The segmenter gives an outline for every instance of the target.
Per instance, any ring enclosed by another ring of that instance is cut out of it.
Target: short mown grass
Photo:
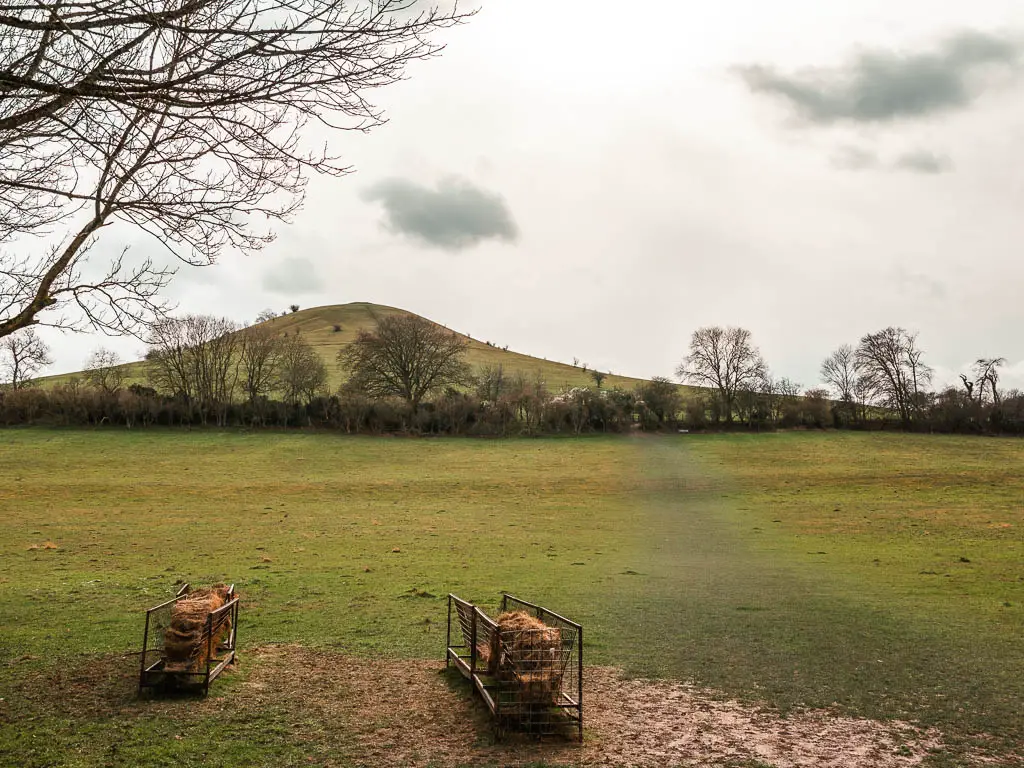
[[[185,711],[128,703],[98,716],[48,699],[46,680],[137,650],[143,608],[166,598],[180,581],[234,580],[245,599],[239,634],[244,667],[216,691],[225,698],[245,675],[244,649],[276,641],[336,648],[350,654],[441,658],[445,640],[444,596],[449,590],[494,608],[503,589],[543,602],[585,624],[587,663],[620,665],[632,673],[690,680],[778,708],[831,706],[857,716],[912,719],[941,729],[952,748],[929,758],[933,764],[955,764],[968,747],[1006,755],[1024,732],[1020,703],[1024,695],[1024,487],[1024,445],[1019,441],[852,433],[517,440],[347,438],[332,434],[8,430],[0,443],[0,763],[28,765],[187,764],[203,754],[223,765],[288,765],[316,752],[316,745],[296,742],[281,723],[302,713],[234,713],[227,729],[261,731],[259,749],[232,743],[222,732],[194,726],[186,757],[174,736],[189,722]]]

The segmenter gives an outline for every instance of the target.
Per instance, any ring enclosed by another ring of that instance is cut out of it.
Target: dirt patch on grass
[[[37,657],[23,657],[10,664],[11,669],[5,670],[7,680],[0,680],[0,722],[12,722],[44,716],[55,715],[73,718],[85,715],[92,717],[107,717],[133,704],[137,691],[140,658],[136,655],[108,655],[89,656],[74,664],[65,663],[43,668],[33,665]],[[29,665],[27,669],[19,669],[23,661]]]
[[[931,749],[940,748],[937,732],[922,732],[904,723],[885,723],[836,717],[826,712],[810,712],[786,718],[721,699],[687,685],[626,679],[614,668],[588,668],[585,677],[585,723],[587,737],[583,746],[560,740],[540,741],[521,739],[496,745],[482,703],[469,694],[469,685],[443,677],[443,662],[367,661],[292,646],[264,648],[255,654],[257,665],[239,694],[244,698],[291,699],[317,722],[347,723],[353,741],[348,755],[359,763],[386,766],[517,764],[541,761],[552,764],[631,766],[710,765],[763,762],[778,768],[870,768],[916,766]]]
[[[84,720],[165,716],[182,725],[224,722],[257,723],[264,716],[288,721],[288,731],[279,735],[300,748],[311,766],[511,766],[537,763],[586,766],[771,766],[775,768],[903,768],[919,764],[930,751],[942,748],[937,731],[922,731],[906,724],[843,718],[822,710],[781,717],[684,684],[625,679],[615,668],[587,668],[585,676],[585,744],[555,738],[543,741],[522,737],[495,743],[485,707],[458,673],[446,673],[441,661],[373,660],[295,646],[269,646],[242,653],[240,670],[215,683],[208,698],[136,699],[137,657],[99,657],[74,671],[38,673],[24,677],[6,712],[0,709],[0,721],[25,722],[25,716],[60,713]]]
[[[861,766],[883,767],[917,765],[928,753],[942,746],[937,731],[922,731],[902,722],[883,722],[841,717],[825,711],[809,711],[783,718],[776,713],[742,705],[685,684],[624,679],[616,669],[588,670],[590,699],[589,725],[596,733],[596,750],[613,755],[612,763],[642,766],[682,764],[766,763],[779,768]]]

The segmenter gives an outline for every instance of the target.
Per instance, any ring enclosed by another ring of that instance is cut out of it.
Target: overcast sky
[[[357,171],[344,179],[312,179],[303,211],[256,258],[227,255],[214,268],[182,269],[170,292],[182,311],[211,312],[251,321],[261,309],[368,301],[398,306],[518,351],[639,376],[672,375],[696,327],[715,324],[747,326],[775,373],[813,387],[822,357],[839,345],[891,324],[915,330],[942,384],[979,356],[1006,356],[1005,386],[1024,386],[1024,259],[1024,9],[1019,0],[722,0],[712,3],[486,0],[476,19],[447,33],[444,56],[412,67],[409,80],[373,95],[391,122],[369,135],[341,133],[326,137]],[[142,350],[138,341],[51,335],[59,370],[75,370],[101,341],[132,357]]]

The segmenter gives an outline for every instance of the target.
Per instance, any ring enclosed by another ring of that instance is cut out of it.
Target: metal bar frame
[[[492,633],[497,631],[497,623],[476,606],[449,592],[446,639],[446,667],[453,663],[480,693],[496,720],[496,729],[500,738],[502,727],[502,700],[500,683],[484,676],[478,668],[478,648],[482,632]],[[575,720],[578,741],[583,742],[583,626],[535,603],[523,600],[508,593],[502,593],[501,612],[507,612],[512,605],[527,609],[543,621],[545,617],[573,630],[575,634],[568,653],[563,664],[570,660],[572,651],[576,653],[576,675],[575,698],[563,691],[560,701],[552,706],[570,713],[571,720]],[[463,642],[458,645],[453,644],[452,629],[452,615],[453,607],[459,616],[460,634]],[[466,656],[467,640],[470,650]]]
[[[465,617],[469,615],[469,624],[475,624],[474,606],[449,592],[448,599],[448,632],[446,652],[446,665],[453,662],[464,676],[471,677],[475,666],[475,648],[472,643],[468,655],[465,655],[466,641],[472,639],[474,631],[471,627],[468,638]],[[459,646],[452,643],[451,630],[452,608],[455,608],[459,618],[459,633],[463,641]],[[463,654],[459,654],[459,650],[463,650]]]
[[[237,631],[240,599],[237,595],[233,583],[228,590],[228,602],[208,614],[206,621],[206,636],[207,648],[205,670],[194,672],[185,671],[166,673],[160,668],[164,662],[163,657],[147,667],[147,658],[151,619],[153,613],[186,598],[191,591],[190,585],[186,582],[178,591],[175,597],[160,604],[147,609],[146,614],[140,663],[140,673],[138,691],[140,695],[145,687],[154,688],[166,684],[168,674],[173,674],[178,684],[201,685],[204,695],[208,695],[210,685],[230,663],[236,661]],[[229,614],[230,630],[226,641],[213,648],[213,628],[215,620],[218,625],[224,621],[223,617],[225,613]],[[215,653],[222,650],[228,654],[221,658],[216,657]]]

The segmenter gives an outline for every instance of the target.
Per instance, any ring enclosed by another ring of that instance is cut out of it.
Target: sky
[[[1024,387],[1024,259],[1024,13],[1019,0],[718,0],[713,3],[483,0],[478,16],[443,34],[444,54],[410,67],[407,80],[367,95],[387,112],[389,123],[369,133],[313,131],[310,141],[326,141],[355,171],[344,178],[311,178],[304,207],[265,250],[253,257],[228,253],[212,268],[182,268],[168,292],[181,312],[211,313],[251,322],[261,310],[367,301],[396,306],[521,352],[641,377],[674,374],[696,327],[735,324],[749,329],[773,372],[809,387],[818,385],[820,361],[835,348],[892,324],[916,332],[939,385],[952,382],[978,357],[1005,356],[1003,387]],[[140,341],[45,332],[57,358],[51,372],[79,369],[92,349],[102,344],[135,359],[144,348]],[[139,238],[130,252],[139,258],[156,247]],[[120,250],[113,238],[96,249]]]

